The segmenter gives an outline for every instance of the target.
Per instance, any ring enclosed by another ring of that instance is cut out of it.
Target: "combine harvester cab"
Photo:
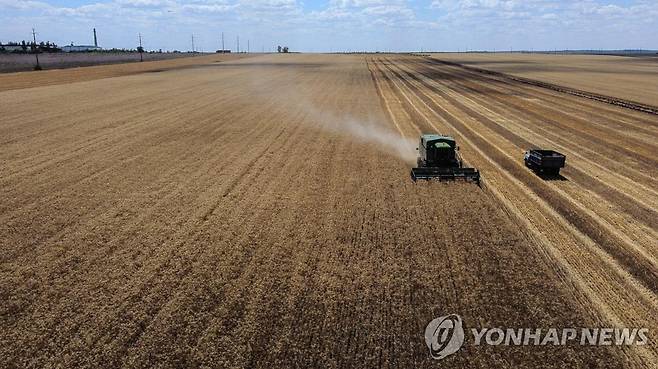
[[[461,180],[480,184],[480,174],[478,170],[474,168],[464,168],[463,163],[458,152],[459,150],[453,137],[436,134],[425,134],[421,136],[419,145],[417,149],[419,153],[417,160],[418,167],[411,169],[411,177],[414,182],[418,180],[429,180],[450,181]]]

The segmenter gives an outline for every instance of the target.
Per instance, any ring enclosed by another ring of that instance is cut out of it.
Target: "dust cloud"
[[[311,103],[307,101],[299,101],[296,103],[298,110],[300,106],[306,114],[306,121],[313,126],[332,133],[342,134],[366,144],[373,144],[376,149],[396,157],[408,164],[414,165],[416,161],[416,141],[403,136],[399,133],[387,128],[382,125],[386,122],[378,121],[371,117],[366,120],[360,119],[349,114],[337,114],[333,112],[319,109]],[[382,114],[381,119],[386,119]]]
[[[345,135],[361,143],[368,144],[380,151],[395,157],[411,166],[415,166],[417,154],[417,137],[411,138],[405,137],[391,126],[388,122],[385,114],[377,114],[373,112],[368,112],[365,118],[355,116],[347,112],[338,112],[331,109],[332,104],[327,104],[325,99],[332,99],[336,96],[326,96],[322,91],[308,95],[301,92],[294,83],[283,83],[274,90],[261,79],[251,78],[246,82],[251,91],[250,98],[258,98],[266,102],[274,101],[280,107],[284,107],[283,111],[300,111],[304,116],[303,122],[311,128],[321,129],[329,133]],[[268,67],[262,67],[264,71]]]
[[[267,99],[274,99],[279,106],[290,106],[289,111],[301,111],[304,116],[303,122],[311,128],[316,128],[331,133],[344,135],[364,144],[370,144],[379,151],[395,157],[411,166],[415,166],[417,153],[417,138],[412,139],[404,136],[391,128],[386,127],[387,123],[385,114],[371,114],[365,119],[343,112],[337,112],[324,108],[319,108],[317,104],[308,98],[297,93],[279,91],[276,97],[260,89],[251,97],[260,96]]]

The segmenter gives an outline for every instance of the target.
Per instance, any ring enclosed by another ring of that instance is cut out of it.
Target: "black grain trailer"
[[[524,159],[525,165],[537,173],[540,173],[553,176],[559,175],[560,169],[565,166],[566,156],[556,151],[551,150],[531,149],[525,152]]]

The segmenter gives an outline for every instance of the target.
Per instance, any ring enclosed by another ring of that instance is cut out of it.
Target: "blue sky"
[[[238,34],[244,49],[249,41],[252,51],[269,50],[277,44],[286,45],[297,51],[380,50],[384,51],[439,50],[580,49],[647,48],[658,49],[658,0],[592,0],[576,1],[538,0],[432,0],[418,1],[396,0],[190,0],[0,0],[0,41],[28,39],[32,26],[37,29],[39,38],[63,44],[89,44],[93,42],[91,28],[97,28],[100,45],[104,47],[135,47],[140,31],[147,49],[191,50],[191,35],[194,34],[197,49],[208,51],[220,48],[220,35],[224,31],[226,47],[234,50]]]

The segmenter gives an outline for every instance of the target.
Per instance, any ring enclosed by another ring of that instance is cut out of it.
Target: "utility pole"
[[[143,54],[142,37],[140,32],[139,35],[139,48],[138,50],[140,54],[140,62],[143,62]]]
[[[225,50],[224,39],[224,34],[222,31],[221,35],[222,47],[222,52],[226,51]]]
[[[247,53],[251,52],[250,51],[250,40],[248,40],[248,44]]]
[[[237,37],[237,53],[240,53],[239,38],[239,34]]]
[[[40,70],[43,68],[41,68],[38,56],[38,52],[36,40],[36,33],[34,28],[32,28],[33,39],[34,43],[34,49],[36,61],[36,65],[34,69],[36,70]]]
[[[195,51],[194,39],[194,35],[192,33],[191,41],[192,39],[192,53],[196,52]]]

